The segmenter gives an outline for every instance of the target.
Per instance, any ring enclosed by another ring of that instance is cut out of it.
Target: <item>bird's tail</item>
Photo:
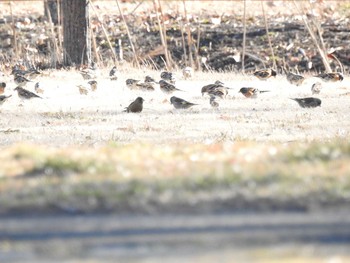
[[[268,90],[261,90],[263,91],[258,91],[261,93],[271,92]]]

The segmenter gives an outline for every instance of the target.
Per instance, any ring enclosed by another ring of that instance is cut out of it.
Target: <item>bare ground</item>
[[[350,91],[349,78],[340,83],[323,83],[323,89],[318,97],[322,100],[322,106],[314,109],[304,109],[288,98],[311,96],[310,86],[318,80],[311,76],[299,87],[293,86],[286,81],[284,76],[279,76],[275,79],[260,81],[251,76],[236,75],[231,73],[199,73],[191,80],[180,79],[175,86],[185,91],[173,94],[200,105],[186,111],[176,110],[166,101],[171,96],[166,96],[157,88],[157,92],[149,93],[130,91],[125,85],[125,79],[130,78],[142,79],[147,74],[159,79],[159,72],[144,72],[124,69],[116,83],[107,79],[107,71],[102,71],[97,79],[98,83],[98,90],[85,96],[80,95],[76,85],[81,84],[88,86],[78,72],[65,71],[49,72],[39,80],[45,91],[43,98],[22,102],[23,106],[19,106],[20,102],[13,90],[15,86],[10,77],[5,77],[9,82],[5,94],[13,94],[12,98],[1,106],[2,117],[0,121],[1,128],[0,141],[2,146],[10,145],[17,142],[27,142],[54,146],[77,145],[102,145],[107,142],[128,143],[137,141],[155,143],[183,142],[194,143],[212,143],[224,141],[266,141],[279,142],[329,140],[336,138],[348,138],[350,131],[350,96],[341,96]],[[218,78],[230,87],[229,98],[219,101],[220,105],[219,109],[210,108],[208,97],[202,97],[200,91],[203,85],[214,82]],[[140,114],[126,114],[121,111],[138,96],[145,98],[144,111]],[[250,86],[269,91],[256,99],[247,99],[237,92],[244,86]],[[34,90],[34,82],[27,85],[27,89]]]

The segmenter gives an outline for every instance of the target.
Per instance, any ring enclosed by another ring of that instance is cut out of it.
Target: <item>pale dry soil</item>
[[[169,97],[157,89],[154,93],[131,91],[124,85],[127,78],[143,79],[146,74],[159,79],[160,72],[122,68],[118,81],[108,80],[108,69],[98,71],[98,90],[85,96],[79,94],[76,84],[88,85],[76,71],[46,71],[38,80],[45,91],[42,99],[21,102],[14,91],[15,85],[10,75],[1,77],[7,82],[6,94],[12,94],[11,98],[1,106],[0,139],[3,156],[10,152],[14,144],[25,142],[31,145],[28,149],[36,149],[33,145],[41,144],[40,151],[49,146],[50,151],[57,148],[72,149],[81,146],[80,151],[92,149],[90,154],[99,153],[92,150],[107,145],[139,145],[140,154],[131,156],[144,156],[146,150],[155,155],[151,145],[164,149],[163,153],[174,144],[215,144],[219,142],[229,144],[256,142],[260,147],[271,144],[286,147],[292,142],[348,140],[350,131],[350,96],[342,96],[350,91],[349,77],[340,83],[323,83],[323,89],[318,97],[322,100],[322,106],[314,109],[304,109],[288,98],[311,96],[310,86],[318,80],[310,75],[301,87],[291,86],[282,75],[266,81],[260,81],[249,75],[238,75],[230,73],[197,73],[191,80],[184,80],[179,72],[176,86],[184,91],[173,94],[198,104],[190,110],[176,110],[168,103]],[[35,215],[2,217],[0,224],[0,262],[194,262],[282,262],[345,262],[349,261],[349,225],[346,207],[325,212],[317,208],[315,212],[305,213],[286,212],[282,213],[185,215],[125,216],[118,215],[44,216]],[[201,97],[200,90],[203,85],[214,82],[218,78],[231,89],[227,99],[219,101],[220,109],[212,109],[209,104],[209,97]],[[143,113],[130,115],[121,111],[138,96],[142,96],[145,100]],[[247,99],[237,92],[243,85],[271,91],[255,99]],[[174,165],[180,158],[172,160],[170,167],[162,167],[162,162],[167,166],[166,155],[159,165],[162,171],[169,171],[172,166],[174,171],[181,173],[181,165]],[[2,180],[14,186],[17,194],[25,178]],[[28,187],[36,187],[46,180],[34,177],[28,180]],[[346,179],[347,167],[335,162],[337,169],[343,173],[338,180]],[[252,146],[248,149],[248,154],[244,154],[244,163],[248,166],[254,151]],[[193,153],[188,163],[195,163],[197,156],[211,156],[215,153]],[[312,162],[306,162],[308,175],[318,175],[312,169]],[[267,146],[267,154],[276,155],[276,148]],[[17,162],[27,165],[28,156],[22,160],[20,153]],[[311,183],[316,188],[322,182],[321,177]],[[209,162],[215,171],[225,173],[215,166],[214,162]],[[27,84],[28,89],[33,91],[35,82]],[[324,164],[330,172],[332,160]],[[66,181],[74,183],[75,177],[68,177]],[[123,150],[122,160],[129,160],[125,156],[127,151]],[[275,189],[272,183],[266,195]],[[5,169],[10,169],[11,162],[7,161]],[[348,190],[339,188],[346,196]],[[224,151],[218,151],[218,155],[225,155]],[[320,170],[322,164],[315,162]],[[141,162],[131,158],[131,162]]]
[[[159,72],[123,69],[117,82],[108,79],[108,70],[100,70],[97,77],[98,87],[97,92],[91,92],[87,95],[80,95],[76,84],[88,85],[78,72],[66,71],[47,72],[32,83],[28,83],[26,88],[33,91],[35,82],[39,81],[44,90],[43,99],[36,99],[21,102],[13,90],[16,86],[10,75],[1,78],[7,82],[6,94],[14,95],[1,108],[2,117],[0,121],[0,145],[5,146],[18,142],[27,142],[54,146],[83,145],[101,145],[111,141],[122,143],[142,142],[157,143],[182,142],[207,144],[224,141],[240,141],[245,140],[263,142],[271,141],[285,143],[293,141],[311,141],[318,140],[325,141],[336,138],[348,138],[350,131],[350,96],[342,96],[350,91],[350,80],[346,77],[342,83],[323,83],[323,89],[318,96],[322,101],[322,106],[314,109],[304,109],[299,107],[297,103],[288,98],[311,96],[310,86],[319,80],[311,76],[299,87],[289,84],[282,75],[266,81],[260,81],[249,75],[244,76],[231,73],[198,73],[190,80],[184,80],[179,72],[176,86],[184,92],[175,92],[174,95],[199,104],[188,110],[175,110],[169,102],[170,96],[162,93],[158,86],[155,92],[148,93],[129,90],[124,83],[127,78],[143,79],[145,75],[150,75],[159,80]],[[231,88],[227,99],[219,100],[220,105],[218,109],[211,108],[208,96],[201,96],[200,90],[202,86],[213,82],[218,79]],[[139,114],[129,114],[122,112],[138,95],[145,99],[143,112]],[[253,87],[271,92],[261,94],[257,99],[247,99],[237,91],[244,86]]]

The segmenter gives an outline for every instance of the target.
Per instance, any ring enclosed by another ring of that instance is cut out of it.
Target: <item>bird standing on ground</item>
[[[114,81],[118,79],[118,71],[116,66],[115,66],[110,70],[109,74],[110,80],[113,80]]]
[[[79,90],[80,95],[87,95],[88,93],[88,89],[82,85],[77,85],[77,86]]]
[[[28,82],[32,82],[30,80],[25,77],[21,75],[14,75],[14,82],[15,82],[17,86],[21,87],[25,86]]]
[[[92,91],[96,91],[97,89],[97,81],[96,80],[92,80],[87,83],[89,84]]]
[[[147,91],[147,92],[151,91],[155,91],[155,86],[154,88],[155,83],[149,82],[145,82],[143,83],[136,83],[136,87],[141,90],[143,91]]]
[[[312,95],[317,94],[319,94],[322,88],[322,84],[319,82],[317,82],[313,84],[311,88]]]
[[[275,77],[277,74],[278,73],[274,70],[272,69],[268,69],[266,70],[258,70],[253,73],[253,75],[260,79],[261,80],[265,80],[273,76]]]
[[[218,87],[214,89],[208,91],[209,96],[213,96],[212,95],[216,97],[220,97],[221,99],[225,98],[228,94],[228,88],[224,87]]]
[[[13,90],[17,91],[17,93],[20,99],[25,100],[27,100],[35,98],[41,98],[41,97],[34,93],[23,88],[19,86],[18,86]]]
[[[321,79],[326,82],[332,82],[343,81],[344,77],[343,77],[342,73],[337,72],[334,72],[330,73],[323,73],[316,76],[317,77]]]
[[[17,68],[19,67],[14,67],[11,73],[11,74],[16,75],[20,75],[24,77],[32,80],[34,79],[41,74],[39,71],[33,68],[34,69],[24,70]]]
[[[127,79],[126,81],[126,85],[129,89],[134,90],[132,89],[137,89],[137,88],[136,84],[141,81],[139,80],[131,79]]]
[[[155,79],[149,76],[146,76],[144,82],[147,83],[151,83],[160,84],[156,82]]]
[[[219,104],[216,100],[216,96],[212,96],[211,94],[210,98],[210,102],[209,100],[211,106],[214,108],[218,108],[219,106]]]
[[[270,91],[264,90],[259,90],[255,88],[249,87],[244,87],[239,90],[239,93],[241,93],[247,98],[257,98],[258,94],[267,92],[271,92]]]
[[[306,78],[300,75],[296,74],[295,74],[291,72],[288,72],[286,77],[288,82],[294,85],[299,86],[302,84],[305,79]]]
[[[12,96],[12,95],[7,96],[3,95],[0,95],[0,105],[2,105],[6,100]]]
[[[306,98],[291,98],[291,99],[296,101],[299,105],[300,107],[305,108],[314,108],[320,106],[321,106],[321,100],[317,98],[312,97],[308,97]]]
[[[6,83],[4,82],[0,82],[0,94],[3,94],[5,91]]]
[[[171,72],[163,71],[160,76],[162,80],[164,80],[170,82],[171,84],[175,84],[176,80],[174,74]]]
[[[138,113],[142,111],[143,109],[143,105],[144,99],[141,97],[137,97],[128,107],[127,106],[123,112],[125,112],[130,113],[128,112],[134,113]]]
[[[177,109],[187,109],[195,105],[199,105],[197,104],[192,103],[180,98],[174,96],[173,95],[170,99],[171,104]]]
[[[201,91],[202,95],[202,96],[206,93],[208,93],[220,87],[224,87],[224,83],[218,80],[216,81],[214,82],[216,83],[206,85],[202,87]]]
[[[181,90],[175,87],[176,86],[164,80],[160,80],[159,82],[160,88],[160,90],[166,94],[171,94],[176,91],[184,91],[182,90]]]
[[[93,70],[87,69],[88,70],[84,70],[80,71],[80,73],[85,80],[88,80],[96,78],[96,74]]]
[[[39,86],[41,86],[39,82],[36,82],[35,87],[34,85],[35,89],[35,92],[39,94],[43,94],[44,92],[44,90]]]
[[[193,72],[193,69],[190,67],[185,67],[182,71],[183,76],[185,80],[192,78],[194,70]]]

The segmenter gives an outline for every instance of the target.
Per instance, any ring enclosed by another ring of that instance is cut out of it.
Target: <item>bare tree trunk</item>
[[[88,4],[87,0],[65,0],[61,2],[62,6],[63,28],[63,37],[64,59],[64,65],[68,66],[85,64],[90,65],[91,63],[91,41],[89,25],[89,21]]]

